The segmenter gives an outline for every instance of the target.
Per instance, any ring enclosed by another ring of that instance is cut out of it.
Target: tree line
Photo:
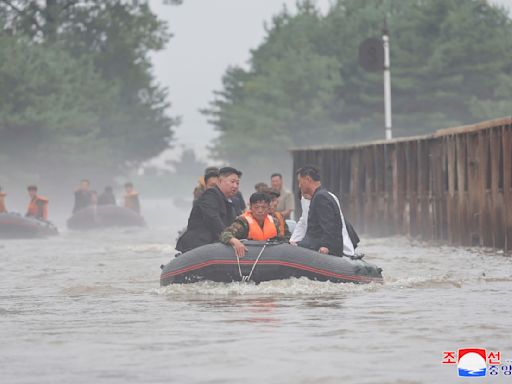
[[[374,73],[364,71],[358,64],[358,46],[365,38],[381,36],[385,17],[390,31],[394,136],[408,136],[426,133],[442,128],[505,116],[511,114],[512,86],[512,19],[505,9],[483,0],[337,0],[325,14],[310,0],[299,2],[297,11],[291,12],[285,8],[266,25],[264,41],[250,53],[249,68],[231,67],[225,72],[221,90],[215,92],[214,99],[204,111],[219,134],[212,151],[215,156],[239,164],[270,168],[275,167],[276,161],[289,159],[287,149],[292,147],[325,144],[338,145],[384,137],[384,112],[382,72]]]
[[[151,11],[147,2],[111,0],[0,0],[0,141],[0,178],[12,180],[42,180],[47,183],[90,177],[109,180],[159,153],[168,147],[173,137],[173,128],[179,123],[178,119],[169,115],[166,89],[154,80],[149,53],[163,49],[170,36],[168,26]]]

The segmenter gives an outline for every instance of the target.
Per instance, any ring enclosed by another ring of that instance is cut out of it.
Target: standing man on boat
[[[194,203],[188,221],[187,229],[180,237],[177,242],[176,249],[183,253],[203,245],[218,242],[221,232],[227,227],[232,224],[236,217],[236,213],[231,198],[235,196],[238,191],[241,173],[239,170],[231,167],[224,167],[219,170],[219,177],[218,184],[206,190]]]
[[[249,210],[236,218],[234,222],[221,233],[220,237],[220,241],[226,245],[230,245],[234,248],[235,254],[239,257],[244,257],[247,249],[240,239],[263,241],[281,237],[282,235],[278,220],[270,214],[270,209],[271,198],[269,194],[261,192],[251,194]]]
[[[90,184],[89,180],[85,179],[81,179],[79,187],[74,193],[74,200],[73,214],[87,207],[92,205],[93,199],[92,192],[89,190]]]
[[[34,185],[30,185],[27,188],[31,200],[30,201],[27,210],[26,217],[33,217],[37,219],[47,221],[48,219],[48,203],[49,203],[48,199],[37,194],[38,188]]]
[[[134,190],[134,186],[132,182],[128,182],[124,184],[125,190],[125,197],[124,195],[125,202],[124,206],[129,209],[137,213],[138,214],[140,214],[140,210],[139,193]]]
[[[279,173],[275,173],[271,175],[271,187],[279,191],[280,195],[277,206],[276,210],[282,214],[285,219],[290,219],[291,215],[295,208],[294,204],[294,198],[292,193],[284,188],[282,175]]]
[[[196,186],[193,191],[193,197],[194,201],[198,199],[205,191],[207,189],[213,186],[217,181],[212,179],[210,181],[210,185],[208,182],[207,175],[211,176],[216,175],[218,180],[218,176],[219,168],[214,166],[210,166],[205,169],[203,176],[199,177],[198,182]]]
[[[115,196],[113,192],[113,188],[110,186],[106,186],[104,192],[99,195],[97,199],[97,205],[116,205],[116,200]]]
[[[2,190],[2,188],[0,185],[0,213],[7,213],[6,206],[5,207],[5,202],[6,192],[5,194]]]
[[[290,238],[290,244],[295,245],[304,238],[307,230],[307,222],[311,197],[311,196],[300,194],[300,198],[302,213],[300,218],[297,222],[292,234]]]
[[[320,253],[341,256],[344,254],[351,255],[355,255],[354,246],[349,236],[344,218],[338,200],[335,195],[331,193],[321,186],[320,170],[316,166],[307,165],[297,171],[298,184],[302,194],[311,196],[311,200],[309,210],[307,224],[307,229],[303,240],[299,241],[297,245],[320,252]]]

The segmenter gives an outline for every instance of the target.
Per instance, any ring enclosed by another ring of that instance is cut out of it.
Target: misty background
[[[441,128],[510,115],[512,92],[512,24],[510,14],[512,0],[490,1],[471,0],[383,1],[340,0],[336,1],[219,0],[213,1],[187,0],[176,6],[164,1],[28,1],[0,2],[0,19],[4,26],[0,39],[0,184],[8,194],[8,207],[22,211],[27,200],[25,186],[35,182],[52,201],[51,208],[58,204],[71,208],[72,191],[82,177],[89,178],[98,192],[111,183],[119,194],[123,181],[132,179],[145,197],[191,197],[191,192],[204,167],[211,164],[229,164],[244,170],[242,188],[247,194],[258,180],[267,181],[273,171],[284,172],[288,188],[291,184],[289,147],[330,144],[339,145],[384,137],[382,74],[364,72],[357,64],[357,47],[367,37],[380,35],[385,14],[390,26],[394,137],[422,134]]]

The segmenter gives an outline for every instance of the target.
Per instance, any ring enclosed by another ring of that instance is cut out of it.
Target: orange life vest
[[[285,235],[285,220],[282,214],[281,213],[276,211],[275,213],[274,211],[274,215],[277,219],[279,223],[279,227],[281,236],[283,239]]]
[[[5,198],[6,194],[2,192],[0,192],[0,213],[4,213],[8,212],[6,211],[5,202]]]
[[[37,195],[30,201],[27,210],[26,216],[28,216],[46,220],[48,219],[48,199],[44,197]]]
[[[246,219],[249,225],[249,232],[247,238],[250,240],[254,240],[263,241],[271,239],[277,237],[277,229],[274,223],[272,216],[268,215],[265,217],[263,229],[259,224],[253,217],[251,212],[247,210],[243,215]]]

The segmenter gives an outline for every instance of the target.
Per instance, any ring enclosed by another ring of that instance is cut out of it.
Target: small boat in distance
[[[59,234],[58,229],[50,222],[41,220],[31,217],[26,217],[18,213],[9,212],[11,213],[0,213],[0,238],[4,239],[27,238],[40,238],[44,237],[55,236]]]
[[[100,205],[98,206],[92,206],[82,209],[71,216],[67,221],[68,228],[72,230],[85,230],[110,227],[141,227],[146,225],[144,218],[137,213],[127,208],[114,205]]]

